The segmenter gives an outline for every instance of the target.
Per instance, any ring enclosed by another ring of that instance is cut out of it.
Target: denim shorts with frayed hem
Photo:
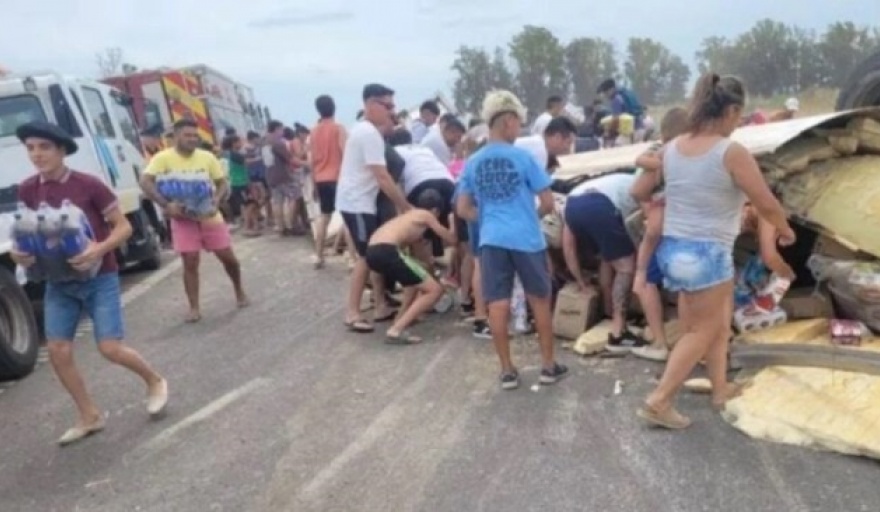
[[[100,274],[86,281],[50,282],[46,284],[44,299],[44,322],[47,341],[73,341],[81,318],[84,312],[92,321],[95,341],[116,341],[124,339],[124,325],[119,276],[116,272]]]
[[[732,253],[732,249],[729,245],[714,241],[682,239],[673,237],[664,236],[657,250],[657,257],[663,277],[664,288],[671,291],[698,292],[734,279],[734,269]]]

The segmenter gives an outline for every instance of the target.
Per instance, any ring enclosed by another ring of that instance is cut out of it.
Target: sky
[[[564,42],[579,36],[603,37],[615,41],[621,58],[628,37],[650,37],[662,42],[690,63],[703,38],[714,35],[733,37],[749,29],[758,19],[769,18],[819,31],[833,21],[880,22],[880,0],[624,0],[597,2],[575,0],[264,0],[195,2],[188,0],[6,0],[1,11],[0,66],[18,72],[49,69],[84,76],[97,76],[96,53],[110,47],[121,47],[126,61],[142,69],[204,63],[253,88],[258,102],[268,105],[274,117],[291,124],[295,121],[310,125],[315,119],[314,97],[328,93],[336,99],[339,119],[352,119],[360,105],[360,94],[364,83],[381,82],[395,89],[398,108],[412,108],[438,91],[449,93],[454,77],[450,69],[455,50],[462,44],[488,47],[503,46],[526,24],[546,26]]]

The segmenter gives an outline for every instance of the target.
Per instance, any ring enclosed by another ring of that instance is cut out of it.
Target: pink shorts
[[[223,220],[203,222],[191,220],[171,219],[171,226],[173,246],[176,253],[197,253],[203,251],[213,252],[231,247],[231,235],[227,225]]]

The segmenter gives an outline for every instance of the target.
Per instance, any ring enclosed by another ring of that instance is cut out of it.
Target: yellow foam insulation
[[[577,353],[584,356],[596,354],[602,351],[607,343],[611,327],[611,321],[606,319],[601,322],[579,336],[573,345],[572,350]]]
[[[776,442],[880,459],[880,377],[864,374],[816,368],[772,367],[759,371],[741,396],[729,402],[723,414],[724,419],[737,429],[754,438]],[[761,332],[752,333],[742,338],[745,343],[792,343],[829,344],[827,320],[809,320],[784,325]],[[862,344],[861,350],[880,351],[880,339],[875,338]]]
[[[790,213],[816,224],[838,237],[848,241],[861,250],[876,257],[880,257],[880,229],[865,229],[869,226],[875,226],[880,215],[880,155],[864,155],[840,158],[811,164],[808,171],[785,178],[780,185],[784,205]]]

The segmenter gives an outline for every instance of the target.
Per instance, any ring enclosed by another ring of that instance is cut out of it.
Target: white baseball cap
[[[485,123],[489,123],[500,114],[509,112],[514,113],[519,117],[522,122],[526,122],[527,110],[523,105],[516,95],[509,91],[503,90],[493,90],[488,93],[483,103],[481,116]]]
[[[791,97],[786,100],[785,105],[786,110],[790,111],[795,112],[799,110],[799,101],[796,97]]]

